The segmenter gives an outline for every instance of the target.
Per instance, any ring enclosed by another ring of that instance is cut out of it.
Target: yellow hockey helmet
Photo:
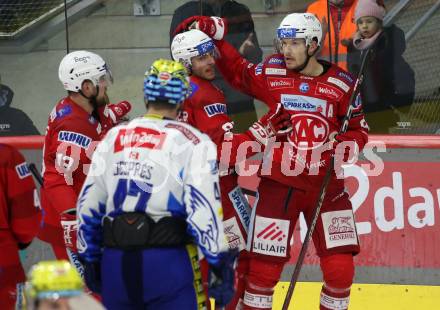
[[[66,260],[55,260],[53,261],[42,261],[33,266],[29,274],[29,279],[28,294],[33,299],[56,299],[64,297],[71,297],[79,295],[83,292],[83,282],[77,270]]]

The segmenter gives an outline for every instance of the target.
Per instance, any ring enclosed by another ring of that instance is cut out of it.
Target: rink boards
[[[370,136],[370,144],[364,151],[359,162],[354,166],[346,167],[346,183],[353,204],[362,251],[355,259],[357,270],[349,309],[440,309],[440,144],[438,136],[429,137],[393,136]],[[317,309],[321,278],[318,260],[311,245],[305,261],[294,297],[293,309]],[[306,229],[304,221],[300,220],[295,230],[291,255],[292,259],[286,267],[276,291],[274,309],[280,309]],[[29,163],[33,162],[41,167],[41,150],[43,137],[20,137],[16,139],[0,138],[0,142],[5,142],[19,146]],[[53,257],[50,249],[41,242],[36,241],[23,256],[23,262],[26,268],[39,260]],[[241,186],[253,192],[258,184],[258,178],[252,175],[240,178]],[[375,154],[383,161],[383,171],[374,177],[375,165],[369,152]],[[249,161],[250,165],[257,162],[259,158]],[[376,146],[387,147],[378,152]],[[383,146],[374,141],[385,141]]]

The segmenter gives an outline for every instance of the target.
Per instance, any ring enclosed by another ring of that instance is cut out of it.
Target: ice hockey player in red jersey
[[[59,65],[59,78],[69,95],[64,98],[54,107],[49,116],[43,152],[43,174],[44,184],[41,190],[41,201],[45,215],[43,219],[44,223],[39,238],[51,244],[55,255],[59,259],[68,259],[82,275],[83,270],[76,253],[76,236],[77,226],[75,213],[77,198],[86,176],[94,149],[105,133],[130,111],[131,105],[126,101],[116,104],[108,104],[106,89],[112,81],[112,75],[105,61],[97,54],[86,51],[75,51],[65,56]]]
[[[345,71],[333,64],[317,60],[315,56],[320,47],[322,36],[321,24],[315,15],[305,13],[294,13],[286,16],[276,31],[280,53],[269,56],[260,64],[254,65],[243,59],[235,49],[222,39],[227,29],[225,21],[217,17],[192,17],[183,22],[177,30],[195,27],[214,38],[220,54],[216,63],[225,78],[235,87],[266,103],[271,109],[280,102],[291,115],[292,130],[285,141],[278,141],[273,146],[272,160],[264,161],[259,173],[261,180],[258,190],[259,196],[257,204],[253,209],[252,220],[249,229],[248,243],[251,258],[245,293],[242,297],[244,302],[244,309],[269,309],[272,305],[273,290],[280,277],[284,264],[290,259],[290,242],[294,227],[300,212],[304,213],[306,222],[310,224],[317,197],[330,157],[334,154],[337,168],[342,161],[361,150],[368,140],[368,126],[365,120],[359,95],[354,103],[349,102],[356,80]],[[350,200],[344,189],[344,182],[339,170],[335,169],[322,206],[313,239],[323,274],[324,282],[321,293],[320,310],[347,309],[354,272],[353,256],[360,251]],[[350,104],[352,104],[352,116],[348,124],[348,130],[343,134],[337,134]],[[346,144],[352,146],[344,152]]]
[[[14,147],[0,143],[0,259],[0,299],[2,309],[15,309],[16,299],[20,297],[18,288],[19,283],[24,283],[26,279],[19,257],[19,250],[26,248],[37,234],[40,226],[41,214],[37,195],[34,182],[24,157]]]
[[[215,77],[215,46],[213,40],[199,30],[194,29],[177,35],[172,40],[171,49],[174,60],[182,62],[191,72],[190,81],[192,93],[188,99],[184,102],[180,118],[205,133],[216,143],[218,150],[218,158],[225,158],[227,163],[220,162],[220,188],[224,219],[224,226],[230,249],[237,249],[241,251],[246,248],[247,233],[250,221],[250,207],[238,184],[238,176],[234,168],[236,161],[239,147],[242,143],[249,142],[260,143],[263,148],[267,139],[271,134],[275,134],[281,129],[290,125],[290,115],[281,108],[264,116],[243,134],[232,134],[234,125],[227,113],[227,106],[223,92],[216,87],[212,82]],[[244,276],[248,268],[248,258],[245,252],[241,252],[236,270],[236,290],[244,291]],[[235,305],[237,301],[232,301],[229,306]],[[262,150],[257,144],[257,149]],[[245,156],[240,156],[243,161]],[[246,155],[252,154],[246,151]],[[216,299],[216,304],[220,303]]]

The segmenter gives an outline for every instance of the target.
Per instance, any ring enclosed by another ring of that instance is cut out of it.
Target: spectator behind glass
[[[371,52],[369,61],[364,70],[364,80],[361,86],[361,95],[367,121],[371,128],[370,132],[387,133],[391,127],[395,127],[401,113],[406,112],[414,99],[415,91],[415,81],[414,72],[402,56],[406,48],[404,32],[394,24],[384,28],[382,24],[386,12],[382,1],[370,0],[359,0],[355,13],[355,19],[358,29],[348,47],[348,70],[355,75],[359,73],[362,51],[370,48]]]
[[[0,136],[8,136],[31,135],[38,135],[40,134],[30,118],[22,111],[18,109],[10,107],[14,94],[12,90],[1,82],[1,75],[0,77]]]
[[[202,4],[202,14],[205,16],[219,16],[228,19],[228,33],[224,39],[235,47],[245,59],[255,64],[262,60],[262,51],[259,45],[250,10],[246,5],[230,0],[205,0]],[[218,73],[213,83],[224,92],[226,99],[228,114],[235,123],[234,129],[237,132],[242,132],[248,129],[257,119],[253,98],[246,95],[233,89]],[[173,15],[170,30],[170,43],[172,40],[174,30],[182,21],[189,17],[196,15],[200,15],[200,5],[199,1],[189,1],[176,9]]]
[[[315,14],[321,22],[323,31],[323,43],[318,58],[333,62],[345,70],[347,70],[347,45],[356,30],[356,26],[353,21],[354,11],[358,0],[318,0],[310,4],[306,12]],[[331,21],[328,20],[328,2],[330,6]],[[331,42],[331,52],[329,48],[329,38]],[[330,39],[328,35],[330,25]]]

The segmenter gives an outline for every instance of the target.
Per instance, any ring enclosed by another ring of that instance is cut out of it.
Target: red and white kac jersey
[[[245,133],[239,134],[232,134],[233,123],[227,114],[227,107],[223,92],[216,87],[213,83],[195,76],[191,76],[190,81],[192,92],[191,96],[183,103],[180,120],[188,123],[208,135],[217,147],[218,158],[220,162],[219,179],[226,237],[230,248],[245,249],[245,238],[250,219],[250,211],[245,197],[244,197],[238,184],[238,176],[233,168],[236,163],[238,146],[244,142],[250,142],[257,144],[250,135]],[[242,161],[253,153],[246,151],[246,155],[241,158]]]
[[[55,186],[62,185],[70,185],[77,195],[79,194],[85,178],[93,153],[102,133],[102,128],[100,123],[91,115],[68,97],[66,97],[59,102],[50,113],[48,123],[44,146],[43,162],[44,166],[43,170],[44,188],[48,189]]]
[[[18,254],[18,248],[20,244],[27,245],[37,234],[40,226],[41,216],[38,197],[36,191],[34,182],[24,157],[14,148],[8,145],[0,144],[0,250],[2,254],[0,256],[0,269],[6,266],[11,266],[20,265]]]
[[[253,137],[246,133],[232,134],[234,124],[227,114],[227,106],[223,92],[212,83],[196,76],[191,76],[190,81],[192,92],[191,96],[183,103],[181,115],[179,119],[190,124],[209,136],[213,142],[217,145],[218,155],[219,161],[227,167],[235,166],[237,157],[237,151],[240,144],[247,141],[255,141]],[[245,154],[249,156],[253,154],[249,151]],[[226,147],[223,153],[222,147]]]
[[[66,96],[54,107],[49,116],[43,152],[43,173],[44,185],[41,191],[42,206],[45,212],[44,225],[39,236],[44,241],[63,244],[60,221],[60,214],[69,210],[76,210],[77,198],[85,181],[93,153],[98,143],[113,126],[130,111],[131,105],[126,101],[99,107],[97,111],[98,120]]]
[[[354,89],[355,79],[348,73],[335,65],[325,62],[321,62],[325,71],[320,75],[315,77],[303,75],[293,70],[286,69],[283,54],[275,54],[268,57],[262,63],[255,65],[243,59],[231,45],[224,41],[217,41],[216,44],[220,51],[220,56],[216,62],[224,77],[236,88],[266,103],[270,108],[274,108],[280,102],[292,116],[292,130],[283,142],[284,147],[274,146],[272,166],[270,171],[261,170],[261,174],[292,186],[307,187],[316,186],[316,181],[320,182],[328,164],[331,151],[326,151],[317,158],[312,159],[312,153],[327,142],[333,133],[337,133],[341,127],[343,119],[347,111],[350,97]],[[344,135],[349,140],[356,141],[360,151],[368,140],[368,126],[364,118],[360,96],[353,103],[353,111],[347,131]],[[294,178],[295,165],[303,165],[303,171],[300,178]],[[314,171],[312,176],[310,171]]]

